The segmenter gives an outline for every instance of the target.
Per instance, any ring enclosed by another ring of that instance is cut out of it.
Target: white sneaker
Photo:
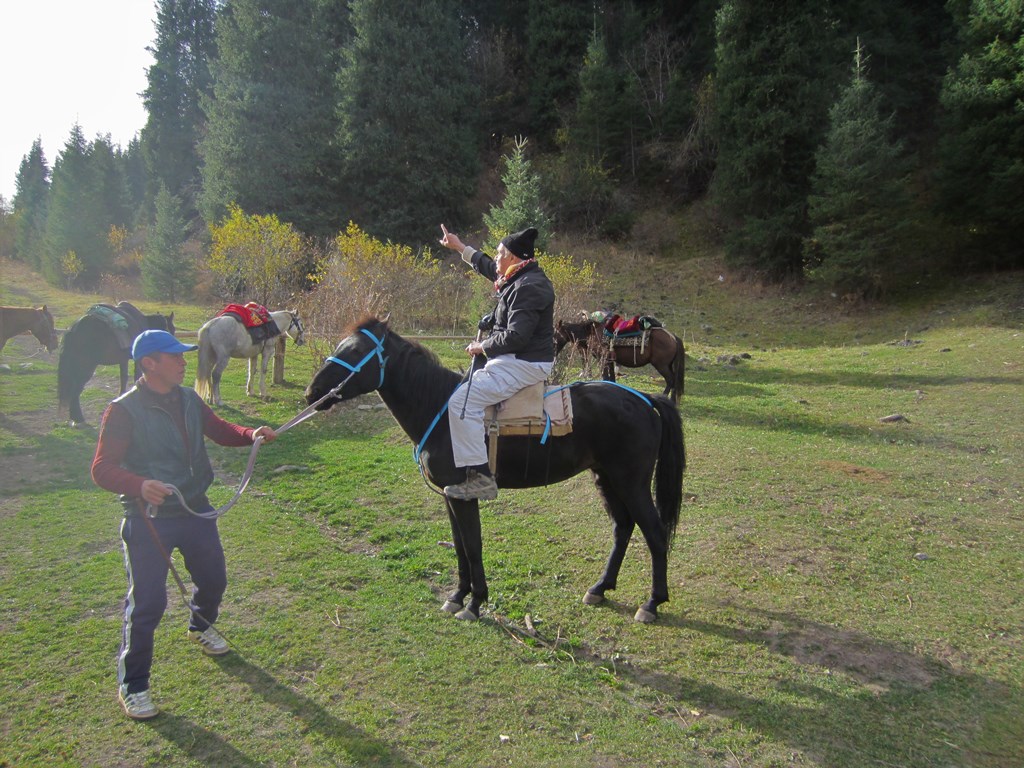
[[[212,625],[202,632],[194,630],[190,630],[188,634],[190,639],[200,645],[202,649],[206,654],[215,656],[227,654],[230,650],[229,646],[225,640]]]
[[[137,720],[143,720],[152,718],[159,714],[159,710],[153,702],[148,689],[131,694],[127,693],[127,685],[119,685],[118,700],[128,717]]]

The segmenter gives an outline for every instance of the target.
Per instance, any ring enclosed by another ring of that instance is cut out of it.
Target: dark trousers
[[[138,517],[126,517],[122,523],[121,530],[128,584],[124,610],[121,648],[118,657],[118,683],[127,685],[129,694],[148,689],[152,662],[154,633],[167,606],[167,579],[169,567],[145,520]],[[217,619],[220,604],[227,585],[225,560],[216,521],[190,516],[179,518],[156,518],[151,521],[165,552],[169,555],[175,548],[180,551],[193,583],[189,629],[203,631]]]

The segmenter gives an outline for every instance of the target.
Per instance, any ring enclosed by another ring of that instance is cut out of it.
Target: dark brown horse
[[[80,396],[86,384],[92,377],[98,365],[118,365],[120,370],[120,394],[128,390],[128,366],[131,345],[137,335],[146,329],[165,330],[174,334],[173,312],[168,316],[160,314],[144,315],[130,303],[120,302],[116,308],[106,307],[131,318],[127,323],[127,330],[116,329],[101,315],[90,311],[71,326],[61,340],[58,362],[58,388],[59,410],[69,409],[69,418],[73,425],[86,423],[80,404]]]
[[[54,319],[48,310],[46,304],[39,308],[0,306],[0,350],[2,350],[8,340],[14,336],[26,333],[30,333],[50,352],[54,351],[58,344],[58,338],[55,330]]]
[[[554,335],[556,354],[565,346],[570,343],[582,351],[595,357],[602,363],[602,379],[615,382],[615,364],[635,368],[651,364],[667,382],[663,393],[677,403],[684,390],[685,364],[685,350],[682,340],[663,327],[651,327],[643,344],[635,344],[624,338],[605,336],[603,326],[600,322],[589,320],[570,324],[559,320],[556,324]]]

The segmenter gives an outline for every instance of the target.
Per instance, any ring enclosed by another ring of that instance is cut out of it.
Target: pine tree
[[[208,127],[201,145],[203,186],[199,207],[208,224],[221,220],[232,202],[253,213],[275,214],[308,234],[331,234],[347,220],[340,200],[339,175],[340,156],[336,140],[336,60],[345,35],[345,17],[340,0],[235,0],[224,7],[217,20],[218,55],[210,67],[214,76],[213,97],[207,103]]]
[[[183,249],[188,234],[180,200],[161,184],[156,197],[154,222],[148,236],[141,266],[144,289],[148,298],[174,302],[187,296],[194,286],[194,266]]]
[[[44,242],[50,192],[50,171],[42,148],[41,139],[37,138],[33,144],[28,155],[23,157],[16,179],[16,190],[13,202],[13,209],[16,216],[15,256],[37,269],[41,269],[44,250]]]
[[[584,157],[616,174],[624,167],[629,171],[633,170],[629,161],[630,108],[625,95],[622,75],[610,63],[604,41],[595,31],[588,46],[579,77],[580,86],[575,112],[569,132],[570,145],[567,149]]]
[[[513,154],[503,157],[505,170],[501,177],[506,189],[505,195],[500,206],[491,207],[489,213],[483,215],[483,220],[488,229],[491,251],[494,252],[499,241],[507,235],[530,226],[538,229],[536,249],[543,250],[551,236],[551,222],[544,210],[541,201],[541,181],[539,176],[533,172],[531,164],[524,154],[527,139],[516,139]]]
[[[943,83],[941,101],[946,110],[940,146],[942,209],[963,234],[970,256],[977,263],[1007,267],[1024,267],[1024,141],[1024,22],[1024,5],[1018,0],[1003,3],[992,0],[971,0],[967,13],[959,16],[964,53]]]
[[[825,6],[813,0],[796,0],[784,3],[762,3],[751,0],[728,0],[719,11],[717,27],[717,88],[719,156],[713,188],[714,196],[727,221],[726,252],[728,263],[753,270],[772,280],[802,275],[803,239],[809,233],[806,206],[815,151],[824,133],[831,93],[829,62],[833,44]]]
[[[351,4],[354,37],[347,51],[340,77],[339,138],[346,164],[345,181],[350,199],[350,218],[378,239],[413,244],[435,241],[438,222],[459,220],[462,205],[473,189],[476,164],[474,92],[467,76],[465,41],[459,26],[459,4],[453,0],[428,0],[412,3],[396,0],[354,0]]]
[[[861,49],[858,45],[851,82],[830,110],[828,135],[816,156],[816,169],[809,198],[809,215],[813,233],[807,244],[809,276],[827,283],[838,293],[877,296],[893,286],[910,267],[903,237],[910,221],[905,192],[908,172],[901,142],[892,140],[894,118],[880,116],[881,95],[868,77]]]
[[[149,116],[142,134],[144,151],[152,185],[150,200],[162,182],[172,194],[180,197],[189,215],[194,211],[200,182],[199,140],[205,128],[206,119],[201,102],[212,94],[212,81],[208,61],[216,52],[214,29],[217,0],[157,0],[156,39],[150,50],[155,61],[147,71],[148,85],[142,96]]]
[[[530,115],[530,133],[543,148],[554,143],[555,133],[560,123],[559,110],[571,108],[578,93],[579,82],[578,75],[593,25],[590,4],[580,3],[575,0],[530,0],[527,19],[526,60]]]
[[[76,254],[75,263],[81,267],[75,269],[74,278],[87,282],[96,279],[111,259],[107,235],[112,223],[110,214],[105,210],[101,188],[100,173],[93,163],[92,154],[79,125],[75,124],[65,145],[54,165],[45,240],[45,250],[41,265],[44,276],[55,285],[65,280],[68,272],[60,266],[70,253]]]

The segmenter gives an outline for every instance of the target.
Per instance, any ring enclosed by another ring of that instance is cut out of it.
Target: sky
[[[113,144],[123,147],[144,127],[146,115],[140,94],[146,87],[146,71],[153,59],[146,49],[155,40],[155,0],[0,0],[0,193],[9,204],[15,194],[15,180],[22,158],[29,153],[34,141],[39,137],[50,170],[77,121],[87,141],[108,133]]]

